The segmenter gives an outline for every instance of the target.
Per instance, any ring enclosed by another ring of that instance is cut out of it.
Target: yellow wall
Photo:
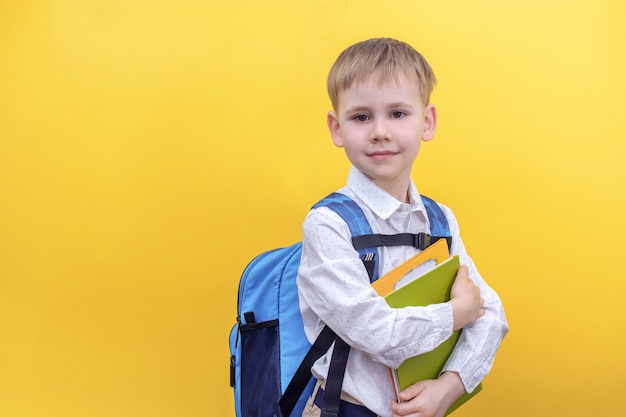
[[[626,280],[622,265],[626,224],[626,103],[626,8],[623,2],[601,0],[557,1],[289,1],[5,0],[0,2],[0,417],[230,416],[233,408],[228,379],[227,336],[235,317],[238,278],[247,261],[260,251],[298,241],[302,219],[311,203],[344,183],[347,167],[342,152],[333,147],[325,128],[325,74],[336,55],[349,44],[373,36],[397,36],[423,51],[441,81],[432,98],[441,112],[437,140],[424,146],[413,175],[421,191],[452,206],[461,222],[465,242],[481,270],[505,301],[511,328],[482,393],[455,415],[461,416],[624,416]]]

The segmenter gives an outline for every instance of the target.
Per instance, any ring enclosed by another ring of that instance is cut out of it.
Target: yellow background
[[[232,393],[228,383],[228,334],[236,316],[237,283],[245,264],[259,252],[300,240],[300,224],[311,203],[344,184],[348,167],[342,152],[333,147],[325,126],[325,74],[337,54],[352,42],[375,36],[393,36],[409,42],[426,55],[440,79],[433,97],[441,116],[436,140],[424,146],[413,173],[420,191],[453,207],[461,223],[464,239],[480,270],[504,300],[511,328],[482,393],[454,415],[461,416],[625,416],[626,363],[624,246],[626,202],[626,5],[618,0],[528,1],[327,1],[1,0],[0,5],[0,417],[92,417],[233,416]]]

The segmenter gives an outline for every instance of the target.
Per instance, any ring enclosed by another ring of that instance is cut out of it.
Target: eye
[[[396,119],[401,118],[405,116],[405,113],[402,111],[394,111],[391,113],[391,117]]]
[[[358,114],[353,117],[353,121],[354,120],[361,122],[364,122],[370,119],[369,118],[367,115],[363,114]]]

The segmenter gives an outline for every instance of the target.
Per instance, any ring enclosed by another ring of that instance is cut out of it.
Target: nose
[[[384,120],[379,120],[374,123],[372,130],[370,134],[370,140],[374,142],[381,141],[386,141],[391,140],[391,133],[387,125]]]

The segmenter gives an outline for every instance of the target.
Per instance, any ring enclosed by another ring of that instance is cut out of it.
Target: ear
[[[424,129],[422,137],[422,141],[427,141],[431,140],[434,136],[436,129],[437,125],[438,117],[437,111],[434,105],[429,103],[424,110]]]
[[[333,111],[329,111],[327,115],[327,125],[331,135],[334,144],[338,147],[343,147],[344,145],[343,139],[338,118],[337,114]]]

